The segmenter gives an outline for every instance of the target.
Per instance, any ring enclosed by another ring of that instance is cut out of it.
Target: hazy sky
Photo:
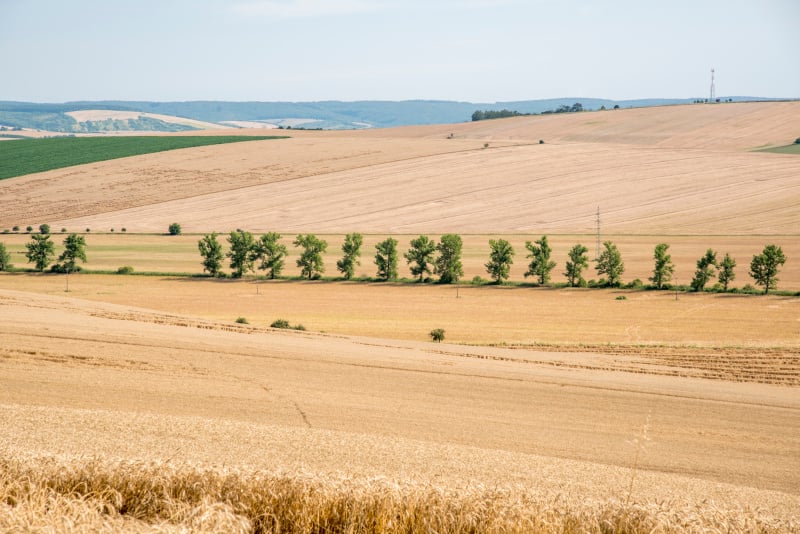
[[[0,100],[47,102],[106,99],[175,101],[192,100],[280,101],[437,99],[488,102],[561,97],[593,97],[619,99],[654,97],[707,97],[712,66],[716,71],[717,96],[800,97],[800,0],[136,0],[0,0]]]

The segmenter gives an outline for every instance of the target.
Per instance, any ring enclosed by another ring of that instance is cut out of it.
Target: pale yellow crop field
[[[324,531],[321,521],[340,520],[354,531],[630,532],[738,531],[791,532],[800,529],[800,297],[791,296],[433,284],[200,278],[183,276],[0,273],[0,530],[269,531],[281,520],[305,532]],[[417,234],[459,233],[464,239],[464,281],[487,276],[488,239],[506,238],[517,250],[510,280],[524,283],[526,244],[547,233],[557,265],[552,282],[562,283],[566,252],[578,242],[595,254],[595,212],[600,206],[602,239],[617,243],[626,265],[623,282],[650,277],[654,245],[669,243],[678,284],[689,284],[698,258],[709,248],[737,259],[735,288],[754,283],[747,273],[751,258],[769,244],[780,245],[787,257],[777,289],[800,291],[800,157],[750,152],[758,147],[788,144],[798,136],[800,102],[652,108],[357,132],[292,132],[292,139],[196,148],[111,161],[0,181],[0,229],[50,223],[60,253],[63,228],[86,233],[88,270],[111,270],[130,264],[136,272],[201,273],[197,241],[204,232],[233,230],[280,231],[289,250],[285,275],[296,276],[294,236],[310,231],[328,240],[325,277],[333,277],[345,232],[365,234],[357,276],[374,277],[374,244],[392,235],[403,253]],[[29,235],[0,234],[15,267],[27,267],[23,252]],[[268,327],[278,318],[306,327],[303,332]],[[445,343],[431,343],[428,333],[435,328],[445,329]],[[175,221],[190,235],[161,235]],[[411,277],[401,258],[400,275]],[[591,265],[584,278],[598,278]]]

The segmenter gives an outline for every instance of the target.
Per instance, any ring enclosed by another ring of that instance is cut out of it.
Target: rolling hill
[[[225,231],[239,227],[254,230],[389,233],[439,232],[584,233],[593,231],[596,208],[601,207],[605,231],[616,233],[687,234],[795,234],[800,226],[798,209],[800,161],[796,156],[751,151],[760,147],[785,145],[797,138],[800,102],[668,107],[525,117],[442,126],[424,126],[354,132],[294,132],[292,139],[190,149],[98,163],[6,180],[0,186],[4,204],[0,227],[46,223],[62,227],[127,227],[129,231],[160,232],[173,220],[181,221],[186,232]]]

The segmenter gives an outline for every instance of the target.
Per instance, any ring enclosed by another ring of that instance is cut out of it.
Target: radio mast
[[[715,88],[714,75],[715,71],[713,67],[711,70],[711,75],[710,94],[709,103],[713,103],[715,100]]]

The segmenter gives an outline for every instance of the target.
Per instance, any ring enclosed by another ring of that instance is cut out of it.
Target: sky
[[[155,0],[0,0],[0,100],[59,102],[82,100],[133,100],[166,101],[213,100],[242,101],[399,100],[426,99],[486,103],[565,97],[623,99],[708,97],[712,67],[716,72],[716,96],[800,97],[800,0]]]

